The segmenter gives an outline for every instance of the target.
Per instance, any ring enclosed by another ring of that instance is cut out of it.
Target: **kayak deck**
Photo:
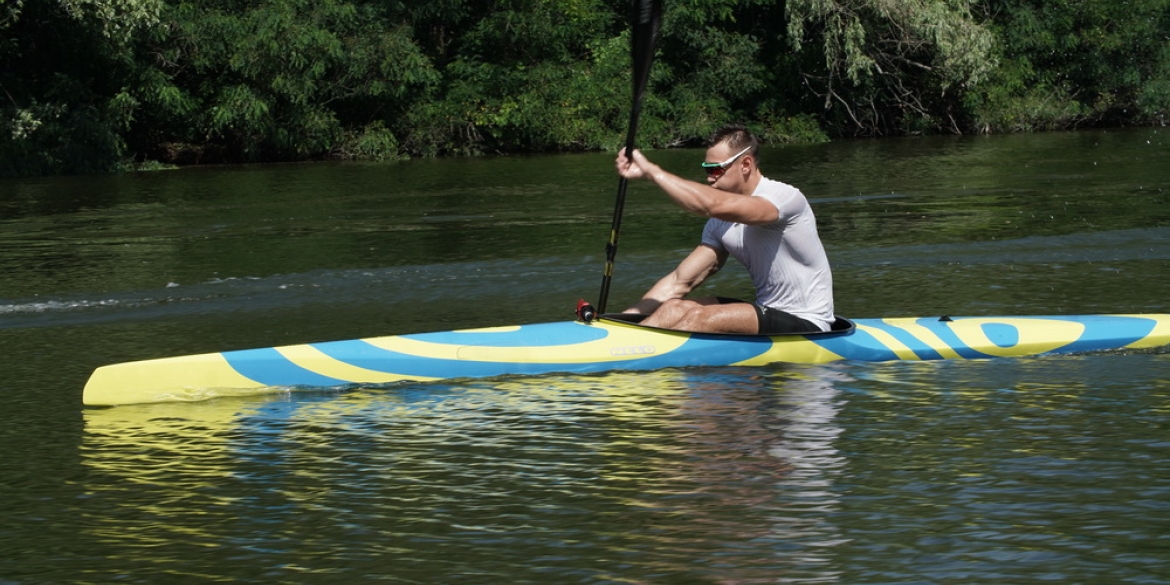
[[[1170,346],[1170,314],[1144,315],[1107,315],[862,319],[851,321],[839,318],[834,331],[809,334],[773,335],[730,335],[693,333],[644,327],[617,315],[608,315],[589,323],[563,322],[391,336],[185,356],[109,365],[96,369],[83,390],[83,402],[89,406],[191,400],[293,387],[342,387],[350,385],[559,373],[581,373],[705,366],[754,366],[778,363],[821,363],[839,360],[865,361],[975,359]]]

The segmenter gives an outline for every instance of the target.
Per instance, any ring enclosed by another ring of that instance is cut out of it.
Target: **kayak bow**
[[[85,386],[82,400],[87,406],[195,400],[303,387],[327,388],[354,385],[559,373],[579,373],[705,366],[754,366],[778,363],[821,363],[838,360],[869,361],[971,359],[1148,348],[1170,345],[1170,314],[1122,315],[909,318],[838,320],[834,332],[769,336],[702,334],[656,329],[629,322],[621,315],[607,315],[590,323],[562,322],[382,337],[175,357],[110,365],[96,369]]]

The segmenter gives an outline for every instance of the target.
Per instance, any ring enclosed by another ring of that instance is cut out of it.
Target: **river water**
[[[359,337],[570,319],[578,297],[596,300],[616,185],[611,155],[587,155],[206,168],[118,176],[0,180],[0,398],[0,583],[791,583],[1170,583],[1170,355],[1165,350],[997,360],[702,369],[504,379],[270,394],[195,403],[86,408],[80,390],[95,366],[136,359]],[[855,317],[1170,312],[1170,135],[1163,128],[1009,136],[907,138],[766,149],[764,173],[799,186],[813,203],[834,269],[839,314]],[[696,243],[702,225],[645,184],[630,186],[610,308],[630,303]],[[700,151],[651,152],[667,168],[699,178]],[[746,273],[731,267],[707,285],[713,293],[751,296]]]

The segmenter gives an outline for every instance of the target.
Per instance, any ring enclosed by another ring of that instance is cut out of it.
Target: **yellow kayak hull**
[[[647,328],[610,315],[590,322],[563,322],[393,336],[175,357],[115,364],[97,368],[84,388],[83,400],[88,406],[196,400],[301,387],[323,388],[467,378],[711,366],[756,366],[777,363],[821,363],[839,360],[874,361],[1000,358],[1055,353],[1077,353],[1170,346],[1170,314],[1119,315],[911,318],[839,320],[843,330],[823,333],[764,336],[702,334]]]

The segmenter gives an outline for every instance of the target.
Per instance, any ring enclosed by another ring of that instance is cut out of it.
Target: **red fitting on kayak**
[[[591,322],[596,316],[595,308],[588,302],[580,298],[577,304],[576,313],[578,320],[582,321],[587,324]]]

